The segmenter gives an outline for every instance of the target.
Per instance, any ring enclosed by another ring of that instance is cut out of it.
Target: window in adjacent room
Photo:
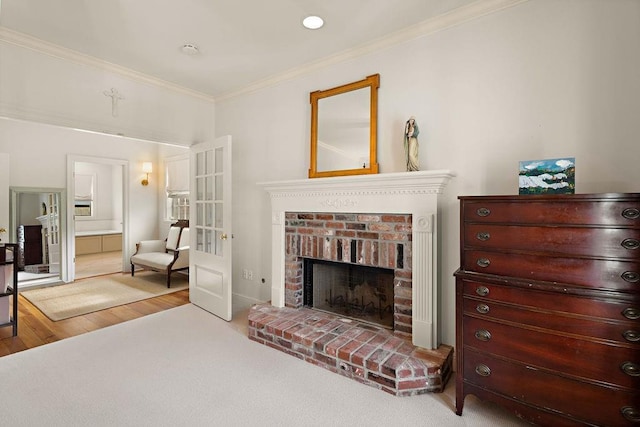
[[[166,186],[166,215],[167,219],[173,221],[182,219],[189,220],[189,159],[187,155],[186,157],[165,160]]]
[[[95,191],[95,175],[87,174],[75,174],[75,186],[74,209],[75,216],[80,217],[89,217],[93,216],[93,207]]]

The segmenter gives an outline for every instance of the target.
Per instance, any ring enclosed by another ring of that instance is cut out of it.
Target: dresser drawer
[[[566,315],[557,312],[528,308],[523,308],[475,298],[465,298],[463,305],[465,314],[469,316],[495,321],[504,321],[526,325],[530,327],[541,328],[572,335],[584,339],[592,339],[612,341],[630,345],[637,345],[637,349],[640,354],[640,325],[633,322],[620,323],[603,321],[596,318],[582,317]]]
[[[466,248],[515,250],[530,252],[546,252],[552,254],[566,254],[572,256],[608,257],[636,260],[640,257],[640,229],[572,227],[516,226],[508,226],[492,224],[464,224],[464,239]]]
[[[557,413],[598,425],[607,426],[627,426],[638,425],[631,421],[632,416],[640,414],[640,392],[580,382],[545,371],[533,369],[526,365],[508,362],[481,352],[464,349],[464,381],[495,392],[510,398],[516,397],[521,402],[543,408],[550,408]]]
[[[565,198],[555,201],[551,198],[539,200],[532,198],[523,197],[518,200],[501,201],[489,200],[463,200],[462,217],[465,222],[536,224],[566,224],[589,225],[602,225],[640,227],[640,203],[637,199],[633,201],[616,201],[610,200],[588,201],[576,201]]]
[[[640,262],[596,259],[591,259],[507,253],[472,250],[463,250],[463,270],[479,273],[550,282],[557,282],[578,285],[596,289],[632,292],[637,292],[639,285],[638,280],[640,276]]]
[[[562,372],[566,375],[636,389],[640,388],[640,354],[637,346],[607,345],[572,337],[548,333],[534,328],[523,328],[496,321],[485,320],[464,316],[463,321],[463,337],[466,347],[471,347],[483,352],[490,353],[528,365],[533,369],[544,369]]]
[[[493,283],[461,279],[462,292],[465,298],[474,297],[481,301],[505,303],[542,310],[554,311],[571,315],[585,316],[608,319],[620,322],[628,322],[630,329],[640,329],[640,300],[631,298],[627,300],[602,297],[602,299],[556,292],[521,288],[513,286],[492,284]]]

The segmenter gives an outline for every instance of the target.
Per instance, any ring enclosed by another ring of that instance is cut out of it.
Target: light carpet
[[[127,273],[119,273],[78,280],[68,284],[54,286],[24,291],[20,294],[29,301],[53,321],[57,321],[101,310],[174,292],[188,288],[188,276],[180,274],[173,274],[171,288],[166,287],[166,275],[150,271],[140,271],[133,278]]]
[[[491,404],[483,403],[471,396],[467,397],[463,416],[454,414],[454,382],[450,381],[444,393],[398,398],[250,340],[246,336],[246,312],[230,324],[191,304],[179,307],[0,358],[0,394],[2,398],[1,424],[16,426],[365,426],[521,426],[528,425]]]

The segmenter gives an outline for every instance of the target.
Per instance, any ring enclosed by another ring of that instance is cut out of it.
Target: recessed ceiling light
[[[184,44],[181,48],[182,53],[183,53],[187,55],[195,55],[199,53],[199,49],[195,45],[191,44]]]
[[[311,15],[313,16],[308,16],[302,20],[304,27],[305,27],[313,30],[321,28],[323,26],[324,22],[322,18],[318,16],[315,16]]]

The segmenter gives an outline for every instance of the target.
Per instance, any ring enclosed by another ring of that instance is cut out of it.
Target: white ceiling
[[[397,34],[454,9],[472,3],[476,0],[0,0],[0,26],[69,49],[215,97],[227,95],[333,56],[356,50],[382,38]],[[301,19],[309,14],[317,14],[325,19],[324,28],[314,31],[303,29]],[[187,56],[179,49],[186,43],[197,45],[201,53],[195,56]]]

